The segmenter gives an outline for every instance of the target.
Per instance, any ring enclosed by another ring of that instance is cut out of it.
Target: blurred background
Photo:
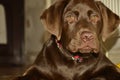
[[[17,75],[21,75],[27,67],[31,65],[40,51],[44,42],[46,41],[49,36],[49,33],[46,31],[45,30],[40,20],[40,15],[44,9],[49,7],[55,0],[0,0],[0,80],[5,80],[10,79],[10,77],[16,76]],[[107,56],[111,59],[113,63],[117,64],[120,63],[120,33],[119,33],[116,32],[109,38],[108,39],[105,43],[106,48],[107,52]],[[120,16],[120,0],[100,0],[115,13]],[[118,31],[120,32],[120,28],[119,26]],[[7,79],[6,78],[7,76]]]

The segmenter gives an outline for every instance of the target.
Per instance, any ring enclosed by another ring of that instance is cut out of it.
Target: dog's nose
[[[85,31],[81,33],[81,37],[82,41],[87,42],[85,41],[90,41],[94,39],[93,33],[88,31]]]

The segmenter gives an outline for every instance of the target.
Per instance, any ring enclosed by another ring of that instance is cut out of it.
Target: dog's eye
[[[91,23],[96,24],[97,23],[99,19],[99,15],[95,12],[91,10],[89,10],[87,14],[89,18],[90,22],[93,22]]]
[[[69,24],[73,23],[77,21],[77,16],[75,16],[79,14],[75,13],[72,12],[65,15],[65,22],[69,22],[67,23]]]
[[[72,12],[78,17],[79,16],[79,12],[77,11]]]
[[[100,17],[96,14],[91,14],[89,18],[90,21],[94,24],[96,24],[98,22],[99,18]]]

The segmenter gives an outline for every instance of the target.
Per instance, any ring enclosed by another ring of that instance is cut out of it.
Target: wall
[[[28,64],[32,63],[36,57],[37,55],[40,51],[42,47],[44,40],[43,41],[43,36],[45,31],[42,25],[40,20],[40,16],[41,12],[45,9],[45,2],[46,4],[45,0],[25,0],[25,59],[27,63]]]
[[[38,54],[40,52],[44,42],[49,38],[47,37],[49,34],[44,28],[40,20],[40,16],[42,12],[43,12],[45,8],[49,7],[50,5],[54,0],[25,0],[25,52],[24,59],[25,57],[26,64],[30,64],[33,63],[33,62]]]
[[[118,28],[119,32],[118,34],[116,33],[115,33],[109,38],[108,39],[105,44],[106,46],[106,50],[107,48],[108,53],[107,53],[109,58],[115,63],[117,64],[120,63],[120,24]],[[115,13],[120,16],[120,0],[101,0],[103,3]]]
[[[6,22],[5,18],[6,16],[5,15],[4,6],[0,4],[0,44],[7,44],[7,39],[6,26]]]

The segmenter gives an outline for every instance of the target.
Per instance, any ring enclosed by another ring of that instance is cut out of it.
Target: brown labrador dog
[[[103,48],[103,41],[105,41],[116,29],[119,25],[120,21],[120,18],[110,10],[103,4],[100,2],[92,0],[58,0],[52,5],[47,9],[45,10],[41,16],[41,19],[45,27],[52,35],[50,39],[45,43],[40,53],[32,66],[20,77],[15,78],[15,80],[120,80],[120,70],[105,56],[105,52]]]

